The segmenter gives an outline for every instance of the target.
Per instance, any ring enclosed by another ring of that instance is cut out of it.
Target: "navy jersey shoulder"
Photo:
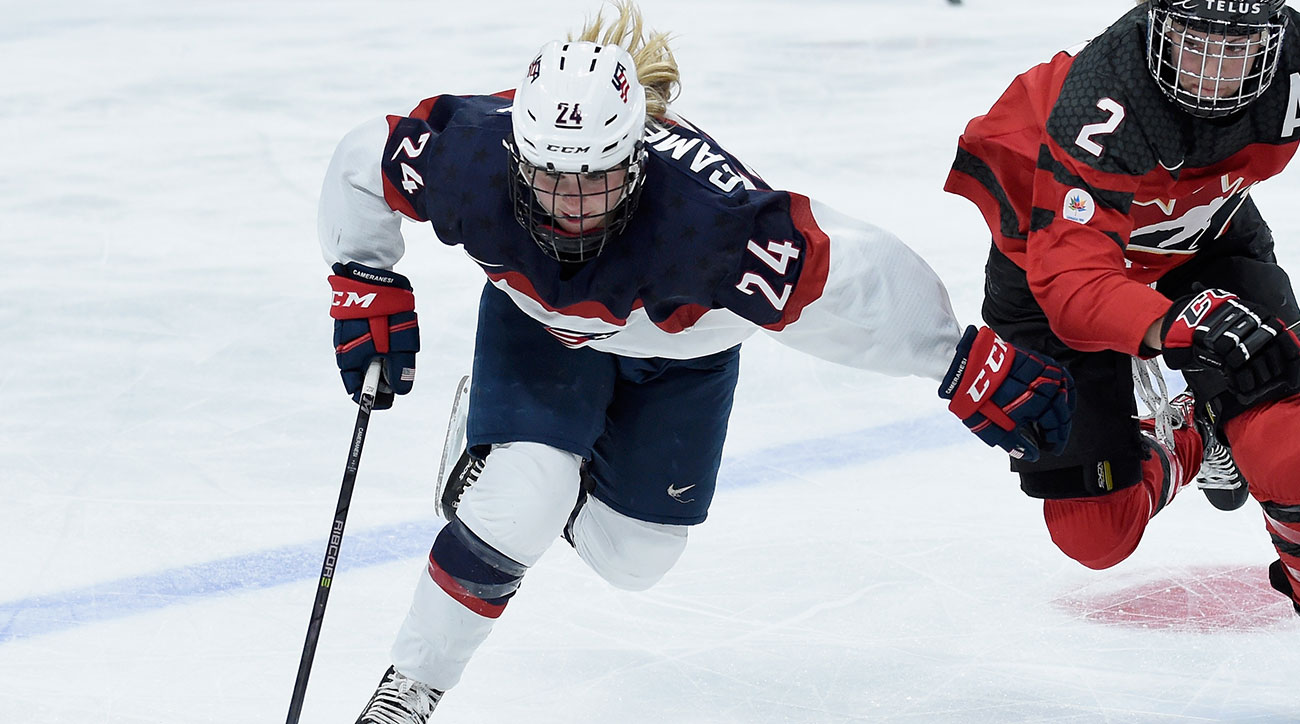
[[[1147,12],[1144,6],[1132,9],[1080,52],[1065,78],[1046,127],[1053,141],[1074,159],[1102,172],[1141,176],[1163,165],[1166,169],[1201,168],[1214,165],[1255,144],[1283,145],[1300,139],[1300,127],[1286,119],[1300,113],[1292,87],[1300,81],[1300,16],[1290,8],[1283,9],[1290,17],[1279,69],[1268,91],[1243,111],[1227,119],[1210,121],[1191,117],[1165,96],[1146,67]]]
[[[541,303],[557,311],[596,301],[617,319],[626,319],[633,309],[643,307],[654,322],[662,322],[690,307],[727,308],[760,325],[780,321],[783,305],[802,268],[800,254],[779,246],[776,257],[754,253],[751,240],[803,243],[791,218],[789,194],[772,190],[705,134],[684,124],[669,124],[649,135],[646,174],[640,202],[631,223],[598,257],[580,266],[562,265],[545,254],[515,219],[509,195],[510,167],[505,143],[511,131],[510,99],[496,96],[442,97],[431,103],[427,117],[390,119],[391,132],[383,163],[387,190],[401,196],[417,218],[431,222],[441,242],[460,246],[494,278],[520,275]],[[775,291],[772,295],[753,293],[762,287]]]
[[[483,133],[499,135],[502,140],[510,129],[510,97],[500,96],[438,96],[424,101],[407,117],[389,116],[390,131],[382,161],[386,198],[394,208],[420,221],[435,221],[448,216],[441,208],[463,200],[469,189],[457,187],[458,176],[446,170],[471,162],[478,166],[486,166],[492,159],[501,159],[498,165],[499,178],[488,177],[505,189],[507,166],[503,152],[489,156],[486,148],[477,148],[467,155],[464,140],[466,136],[477,137]]]

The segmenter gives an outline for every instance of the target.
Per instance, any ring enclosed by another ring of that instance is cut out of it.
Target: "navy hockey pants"
[[[693,525],[705,520],[713,495],[739,371],[739,346],[697,359],[629,358],[585,348],[568,348],[536,321],[521,311],[505,293],[488,284],[481,293],[468,421],[468,445],[482,456],[493,443],[538,442],[583,456],[590,494],[620,513],[644,521],[674,525]]]

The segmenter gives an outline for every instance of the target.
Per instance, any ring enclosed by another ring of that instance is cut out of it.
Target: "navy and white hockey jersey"
[[[644,188],[630,225],[595,258],[576,268],[548,257],[515,219],[509,192],[509,153],[503,144],[511,132],[511,92],[487,96],[439,96],[424,101],[407,116],[389,116],[363,125],[344,137],[330,165],[322,191],[319,216],[320,239],[326,259],[392,269],[404,253],[401,218],[430,222],[442,243],[461,246],[500,290],[565,344],[634,357],[693,358],[729,349],[761,327],[791,346],[827,360],[896,375],[917,374],[940,380],[950,364],[960,332],[941,281],[916,254],[889,232],[843,215],[802,195],[772,189],[705,134],[671,113],[649,132]]]

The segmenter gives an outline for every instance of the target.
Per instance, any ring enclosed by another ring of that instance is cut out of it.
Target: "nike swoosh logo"
[[[668,494],[672,497],[677,498],[683,493],[697,486],[695,484],[689,485],[681,488],[677,488],[670,484],[667,490]]]

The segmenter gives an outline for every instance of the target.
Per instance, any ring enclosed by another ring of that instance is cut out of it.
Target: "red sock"
[[[1251,494],[1260,502],[1265,518],[1265,525],[1278,552],[1281,565],[1276,575],[1282,575],[1291,586],[1291,596],[1300,611],[1300,475],[1296,474],[1300,461],[1300,449],[1292,442],[1300,432],[1300,394],[1280,401],[1259,405],[1229,421],[1225,426],[1225,432],[1239,468],[1249,483]]]

